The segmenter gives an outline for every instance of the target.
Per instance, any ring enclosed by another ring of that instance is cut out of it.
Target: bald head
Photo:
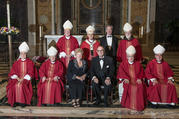
[[[99,49],[100,50],[104,50],[104,47],[100,45],[100,46],[97,47],[97,51]]]
[[[97,53],[99,57],[103,57],[104,55],[104,50],[103,46],[98,46],[97,51]]]

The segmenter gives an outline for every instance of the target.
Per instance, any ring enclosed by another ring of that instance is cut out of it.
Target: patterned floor
[[[53,117],[67,117],[61,119],[65,119],[68,117],[73,117],[80,118],[78,117],[85,118],[179,118],[179,108],[173,109],[163,109],[165,108],[154,109],[148,108],[141,112],[138,112],[136,111],[123,108],[109,107],[110,108],[96,107],[82,107],[78,108],[68,107],[39,107],[31,106],[23,108],[19,107],[14,108],[7,106],[1,106],[0,109],[0,118],[15,119],[17,118],[15,117],[20,117],[20,119],[27,119],[25,118],[32,119],[40,119],[45,117],[49,117],[51,119]]]

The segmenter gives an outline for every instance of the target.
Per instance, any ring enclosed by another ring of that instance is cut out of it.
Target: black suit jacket
[[[76,76],[81,76],[85,74],[87,74],[88,70],[87,63],[85,60],[82,60],[83,66],[81,67],[79,67],[77,62],[76,59],[74,59],[70,61],[68,66],[67,73],[67,79],[68,81],[75,80],[76,80]]]
[[[110,51],[107,44],[107,40],[106,35],[104,37],[100,38],[100,45],[104,47],[106,56],[111,56],[113,59],[114,61],[116,58],[117,53],[118,41],[119,39],[113,35],[112,36],[112,47]]]
[[[99,80],[103,81],[107,78],[105,77],[110,77],[110,79],[112,79],[114,74],[114,68],[115,70],[113,60],[112,58],[108,56],[104,56],[104,59],[103,68],[101,69],[99,56],[98,56],[94,58],[93,58],[91,62],[91,64],[90,74],[92,80],[93,76],[96,76]]]

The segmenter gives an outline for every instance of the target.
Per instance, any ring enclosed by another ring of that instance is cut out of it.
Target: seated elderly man
[[[18,60],[14,62],[14,63],[9,74],[9,78],[10,78],[8,82],[7,89],[7,94],[8,102],[10,105],[15,107],[15,106],[19,105],[23,107],[26,105],[30,105],[33,92],[32,90],[31,79],[33,79],[35,70],[34,65],[34,63],[28,58],[27,57],[27,52],[29,51],[29,47],[26,42],[23,42],[19,47],[20,55]]]
[[[97,51],[96,51],[98,55],[98,56],[92,59],[90,73],[91,73],[92,83],[93,90],[96,98],[96,102],[93,104],[98,105],[101,103],[100,86],[103,85],[104,87],[104,106],[107,107],[108,105],[108,95],[111,93],[112,85],[111,83],[113,79],[114,69],[114,64],[112,58],[108,56],[104,56],[104,48],[102,46],[98,46]]]
[[[145,95],[143,94],[147,93],[145,91],[145,86],[143,82],[144,74],[143,68],[139,61],[134,60],[135,58],[136,51],[134,46],[130,45],[126,50],[126,54],[127,60],[122,62],[119,67],[118,70],[117,75],[117,79],[119,79],[119,83],[122,83],[123,81],[123,86],[124,90],[121,101],[121,105],[124,107],[135,110],[140,111],[144,110],[146,104]]]
[[[51,105],[60,103],[62,100],[63,88],[64,88],[62,80],[63,80],[63,76],[64,72],[63,64],[60,61],[56,60],[57,51],[53,46],[48,49],[47,53],[49,57],[49,59],[45,61],[42,65],[39,70],[40,80],[39,84],[38,85],[38,106],[42,106],[40,105],[42,104],[46,106],[47,105]]]
[[[173,75],[174,75],[170,67],[167,62],[163,60],[163,53],[165,52],[165,48],[162,46],[161,45],[157,45],[153,50],[155,54],[155,59],[154,59],[148,63],[148,64],[145,71],[146,76],[149,81],[148,96],[148,100],[152,103],[152,107],[155,108],[159,107],[158,106],[158,104],[165,105],[165,106],[170,108],[174,108],[175,106],[178,102],[176,90],[174,83]]]

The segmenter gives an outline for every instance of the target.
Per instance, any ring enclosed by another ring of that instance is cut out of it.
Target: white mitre
[[[26,52],[26,54],[29,50],[29,47],[26,42],[22,42],[18,48],[19,50],[19,52]]]
[[[157,54],[163,54],[165,52],[165,48],[161,45],[160,44],[156,46],[153,50],[154,53]]]
[[[95,28],[91,25],[89,25],[86,29],[87,34],[94,34]]]
[[[72,23],[68,20],[63,24],[63,28],[66,29],[70,29],[70,31],[73,27]]]
[[[58,51],[56,49],[56,47],[55,49],[52,45],[47,51],[48,56],[56,56],[56,55]]]
[[[132,30],[132,28],[131,24],[127,23],[126,22],[123,28],[124,32],[128,32]]]
[[[135,47],[131,45],[126,49],[126,51],[127,55],[131,55],[129,56],[135,55],[136,51]]]

